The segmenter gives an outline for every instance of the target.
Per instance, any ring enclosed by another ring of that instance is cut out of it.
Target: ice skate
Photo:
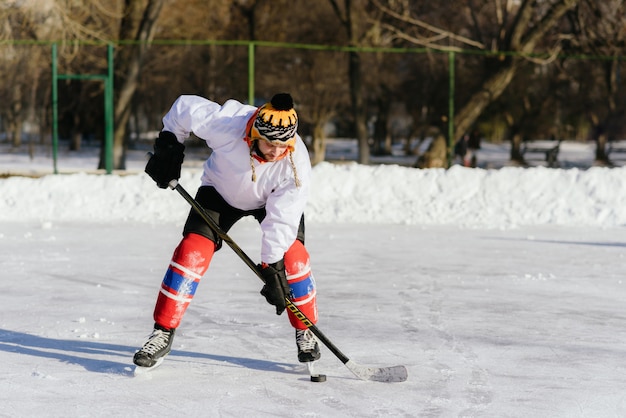
[[[171,350],[175,329],[167,329],[156,324],[155,327],[147,342],[143,345],[141,349],[135,353],[133,361],[137,366],[150,368],[158,364],[162,361],[163,357],[167,355]]]
[[[309,329],[302,330],[296,329],[296,344],[298,348],[298,358],[299,362],[305,363],[315,361],[319,359],[321,355],[317,339],[311,330]]]

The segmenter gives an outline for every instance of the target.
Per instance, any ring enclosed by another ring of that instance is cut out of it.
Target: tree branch
[[[484,44],[439,28],[432,25],[428,24],[421,20],[401,15],[386,7],[381,4],[376,0],[372,2],[382,11],[390,16],[406,23],[411,24],[442,36],[441,39],[445,39],[447,38],[452,39],[467,45],[481,49],[486,49]],[[400,31],[397,28],[396,31]]]

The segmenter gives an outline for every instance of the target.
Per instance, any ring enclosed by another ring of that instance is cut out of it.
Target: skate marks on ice
[[[412,279],[412,284],[398,293],[402,302],[401,318],[403,330],[409,344],[415,348],[416,363],[422,366],[417,368],[416,377],[426,395],[427,400],[420,412],[420,416],[429,417],[445,416],[451,414],[462,416],[474,416],[488,409],[494,396],[490,383],[489,372],[478,364],[478,355],[449,329],[447,322],[451,316],[447,311],[452,308],[445,305],[450,296],[437,281],[425,276]]]

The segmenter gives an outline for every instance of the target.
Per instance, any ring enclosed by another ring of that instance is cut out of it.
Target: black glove
[[[283,259],[279,261],[268,265],[264,264],[258,266],[263,276],[265,283],[260,293],[265,297],[268,303],[275,306],[277,315],[281,315],[286,307],[286,303],[285,298],[290,296],[290,289],[287,281]]]
[[[157,183],[158,187],[165,189],[170,181],[175,179],[178,180],[181,174],[181,167],[183,162],[185,145],[178,142],[176,137],[172,132],[162,131],[156,139],[154,145],[154,152],[146,165],[145,172]]]

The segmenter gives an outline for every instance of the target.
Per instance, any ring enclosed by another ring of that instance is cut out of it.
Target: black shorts
[[[265,218],[266,214],[265,208],[245,211],[235,208],[228,204],[218,192],[211,186],[201,186],[198,190],[195,199],[205,210],[208,216],[212,219],[219,225],[223,232],[227,233],[235,223],[245,216],[253,216],[259,223]],[[222,241],[199,214],[192,208],[190,211],[183,230],[183,235],[190,233],[195,233],[203,236],[216,243],[217,249],[221,248]],[[297,239],[304,244],[305,234],[304,215],[302,215],[297,235]]]

